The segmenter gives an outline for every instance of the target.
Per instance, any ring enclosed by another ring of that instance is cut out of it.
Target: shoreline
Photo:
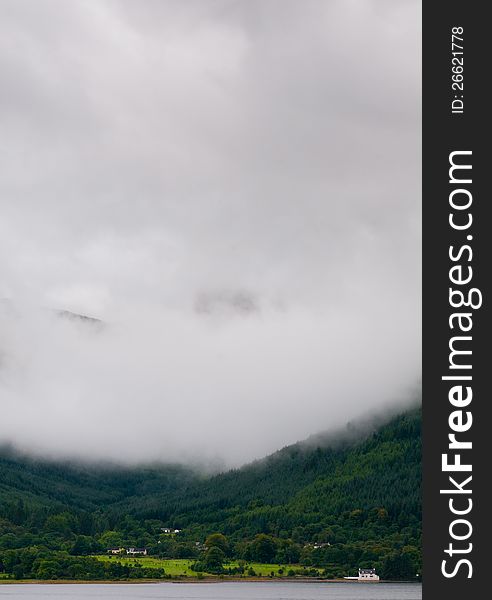
[[[179,579],[139,579],[117,580],[75,580],[71,579],[67,580],[28,580],[0,579],[0,585],[14,585],[18,584],[23,585],[68,585],[89,585],[154,584],[197,584],[204,583],[208,584],[213,583],[245,583],[249,582],[260,583],[280,583],[284,582],[289,583],[335,583],[371,585],[380,584],[421,584],[421,581],[392,581],[388,580],[370,581],[361,581],[341,579],[297,578],[283,577],[285,578],[253,577],[233,578],[206,577],[202,579],[195,578]]]

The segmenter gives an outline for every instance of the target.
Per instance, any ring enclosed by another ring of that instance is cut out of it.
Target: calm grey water
[[[325,583],[239,582],[180,584],[167,582],[155,584],[71,584],[47,585],[29,584],[15,585],[17,584],[0,585],[0,599],[44,600],[48,599],[61,600],[100,600],[117,599],[142,600],[149,599],[204,600],[377,600],[422,600],[422,588],[420,584],[391,584]]]

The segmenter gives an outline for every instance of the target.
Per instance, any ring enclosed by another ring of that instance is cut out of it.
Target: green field
[[[151,557],[147,557],[105,556],[98,555],[93,557],[101,561],[108,562],[114,561],[123,564],[134,564],[138,563],[146,567],[165,569],[165,573],[173,577],[197,577],[197,573],[190,568],[194,561],[187,559],[163,559]],[[288,572],[292,570],[298,573],[301,568],[299,565],[288,565],[255,563],[251,562],[246,564],[245,569],[245,578],[250,567],[253,569],[257,576],[268,577],[273,573],[277,577],[286,577]],[[224,564],[225,569],[239,566],[237,561],[232,561]],[[210,575],[205,572],[204,575]],[[280,569],[283,572],[279,573]]]
[[[196,576],[195,572],[191,571],[190,566],[194,561],[187,559],[162,559],[150,557],[142,557],[112,556],[100,556],[98,555],[93,557],[104,562],[119,562],[125,565],[129,564],[130,565],[140,564],[145,567],[165,569],[165,573],[174,577],[181,576]]]

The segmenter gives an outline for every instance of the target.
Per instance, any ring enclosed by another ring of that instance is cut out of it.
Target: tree
[[[394,552],[386,557],[383,562],[383,566],[381,574],[383,579],[403,580],[410,579],[414,579],[416,574],[412,560],[408,553],[398,553]]]
[[[275,558],[275,562],[282,563],[287,563],[291,564],[298,563],[300,558],[301,553],[301,549],[297,544],[293,544],[290,540],[286,541],[287,542],[282,541],[282,547],[278,550]]]
[[[124,545],[124,541],[122,536],[119,532],[110,530],[102,534],[99,541],[102,546],[106,548],[118,548]]]
[[[216,572],[222,570],[225,557],[224,553],[218,546],[213,546],[207,550],[204,561],[205,570],[212,572]]]
[[[174,556],[177,558],[193,558],[197,556],[197,551],[195,547],[190,543],[178,543],[180,544],[175,544],[174,549]]]
[[[92,538],[88,536],[84,536],[78,535],[70,551],[70,554],[75,555],[86,555],[91,554],[92,550]]]
[[[276,552],[276,545],[274,540],[272,537],[265,534],[257,534],[251,545],[251,551],[253,559],[259,562],[264,563],[268,563],[272,562]]]
[[[44,527],[46,531],[59,534],[67,538],[70,537],[73,531],[76,528],[75,517],[67,511],[65,512],[49,516],[46,520]]]
[[[209,549],[213,547],[219,547],[226,556],[229,552],[229,543],[225,535],[218,533],[213,533],[207,537],[205,542],[205,546]]]

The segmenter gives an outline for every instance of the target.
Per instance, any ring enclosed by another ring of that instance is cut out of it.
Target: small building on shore
[[[358,574],[358,580],[361,581],[379,581],[379,575],[376,574],[376,570],[373,568],[369,569],[359,569]]]
[[[380,580],[379,575],[376,574],[376,570],[374,568],[364,569],[359,568],[357,577],[344,577],[344,579],[348,580],[364,582],[377,582]]]

